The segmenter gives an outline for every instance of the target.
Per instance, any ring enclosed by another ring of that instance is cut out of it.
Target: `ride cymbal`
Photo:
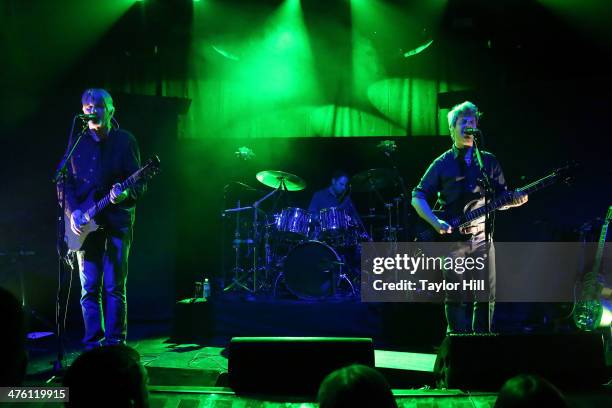
[[[351,186],[353,191],[358,192],[370,192],[382,189],[392,185],[395,178],[395,173],[393,170],[385,168],[374,168],[376,169],[371,169],[358,173],[351,178]]]

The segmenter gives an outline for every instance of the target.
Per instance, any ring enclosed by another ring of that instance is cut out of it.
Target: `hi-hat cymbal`
[[[288,191],[298,191],[303,190],[306,186],[305,180],[298,176],[287,172],[276,170],[265,170],[257,173],[256,177],[258,181],[265,185],[276,189],[282,186],[282,187]]]
[[[391,185],[395,177],[395,173],[393,170],[385,168],[376,168],[364,171],[357,174],[351,178],[351,186],[353,191],[358,192],[370,192],[382,189]]]

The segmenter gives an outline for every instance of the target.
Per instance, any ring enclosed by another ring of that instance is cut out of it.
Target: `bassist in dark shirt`
[[[506,182],[500,165],[493,154],[483,151],[478,151],[483,165],[483,170],[479,166],[473,136],[465,132],[465,128],[477,128],[480,113],[475,105],[467,101],[454,107],[448,114],[448,120],[453,146],[432,162],[412,194],[412,204],[418,214],[439,234],[461,233],[465,235],[465,240],[456,244],[450,257],[485,255],[488,259],[488,269],[482,276],[457,275],[454,271],[444,270],[445,281],[458,282],[471,278],[476,279],[480,278],[488,280],[488,288],[487,299],[466,298],[465,294],[447,293],[445,309],[449,332],[488,332],[491,328],[495,296],[495,282],[494,249],[490,237],[487,238],[484,219],[458,231],[454,231],[446,220],[438,218],[433,212],[428,202],[437,199],[437,205],[440,209],[455,212],[465,211],[464,207],[469,200],[483,194],[482,171],[484,170],[495,195],[507,193]],[[510,204],[501,209],[519,206],[527,202],[527,195],[516,192]]]

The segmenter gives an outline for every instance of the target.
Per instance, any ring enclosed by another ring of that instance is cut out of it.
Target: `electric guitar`
[[[100,199],[96,200],[97,190],[92,190],[78,208],[83,214],[84,223],[80,224],[79,227],[82,231],[81,235],[77,235],[72,231],[70,222],[71,214],[67,212],[64,218],[65,224],[65,229],[64,240],[68,249],[75,251],[80,250],[89,234],[99,228],[93,218],[111,204],[110,196],[110,192],[105,195]],[[154,154],[146,163],[123,182],[119,184],[122,191],[141,180],[148,180],[160,172],[160,160],[158,156]]]
[[[597,289],[601,287],[598,283],[597,279],[602,266],[602,261],[608,230],[609,223],[612,218],[612,205],[608,209],[601,231],[593,269],[584,276],[582,288],[580,296],[580,300],[576,302],[573,312],[573,318],[576,325],[580,330],[591,331],[599,327],[601,319],[603,314],[604,304]]]
[[[513,191],[508,191],[484,204],[484,198],[479,197],[470,201],[457,211],[434,211],[434,214],[440,219],[445,221],[452,227],[453,231],[451,234],[440,234],[436,231],[426,222],[419,218],[414,231],[415,241],[425,242],[444,241],[460,241],[468,239],[470,235],[461,233],[460,230],[476,225],[481,224],[484,220],[485,216],[513,202]],[[569,182],[572,178],[571,174],[578,164],[573,163],[565,166],[554,171],[548,175],[515,191],[519,192],[529,194],[554,184],[559,181]]]

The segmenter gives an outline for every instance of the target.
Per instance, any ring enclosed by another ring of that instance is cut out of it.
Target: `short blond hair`
[[[478,121],[482,115],[477,106],[469,101],[465,101],[460,104],[454,106],[447,114],[449,129],[451,129],[455,126],[459,116],[467,114],[473,114]]]
[[[85,105],[89,103],[98,101],[102,101],[107,109],[114,107],[112,98],[109,92],[103,89],[99,88],[89,88],[84,91],[82,95],[82,105]]]

